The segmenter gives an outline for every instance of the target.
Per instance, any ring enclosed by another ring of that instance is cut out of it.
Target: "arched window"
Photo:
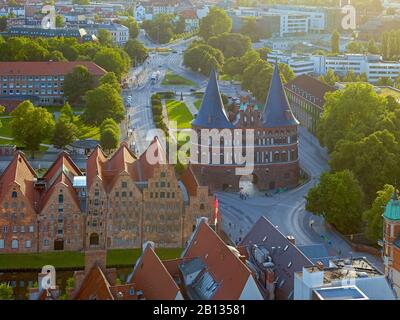
[[[17,198],[17,193],[18,192],[14,191],[12,193],[12,198]]]
[[[99,235],[96,233],[92,233],[90,236],[90,245],[99,245]]]
[[[59,194],[58,198],[58,202],[60,203],[64,203],[63,202],[64,199],[63,194]]]

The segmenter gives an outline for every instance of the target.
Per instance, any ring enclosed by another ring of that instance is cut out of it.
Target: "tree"
[[[3,16],[1,17],[0,18],[0,31],[2,32],[6,30],[7,28],[7,17]]]
[[[386,103],[385,98],[377,94],[371,85],[363,83],[353,83],[346,86],[344,90],[340,90],[326,94],[325,99],[324,111],[319,121],[317,128],[317,135],[321,144],[327,147],[330,153],[333,151],[337,142],[342,139],[347,140],[356,141],[361,138],[373,133],[376,122],[384,110]]]
[[[254,96],[260,101],[264,102],[266,99],[268,91],[272,77],[273,71],[273,67],[267,62],[261,59],[259,59],[247,66],[244,71],[242,77],[242,88],[251,91]]]
[[[162,44],[169,43],[173,37],[175,28],[173,23],[174,17],[168,14],[159,14],[152,20],[145,20],[142,24],[143,29],[144,29],[150,38],[158,43]]]
[[[60,112],[60,117],[64,117],[71,122],[75,121],[74,120],[74,113],[69,103],[67,101],[61,109]]]
[[[320,80],[332,86],[341,79],[336,75],[332,69],[328,69],[326,75],[320,77]]]
[[[13,288],[7,284],[5,283],[0,283],[0,300],[13,300],[14,298]]]
[[[53,137],[53,146],[59,149],[63,149],[68,145],[74,141],[76,140],[77,132],[78,130],[75,124],[70,121],[70,119],[65,116],[60,116],[55,126]]]
[[[125,115],[125,111],[122,99],[118,91],[113,87],[109,83],[103,84],[96,88],[87,92],[85,96],[86,106],[87,107],[84,114],[84,118],[88,123],[99,124],[105,119],[110,118],[114,119],[118,123],[124,119]]]
[[[256,50],[259,54],[261,59],[262,59],[266,61],[267,61],[268,57],[268,56],[271,52],[272,50],[268,47],[263,47],[261,48]]]
[[[311,189],[306,197],[306,210],[318,215],[323,216],[328,223],[333,224],[341,233],[348,234],[359,232],[360,228],[363,194],[357,180],[351,171],[346,170],[341,172],[331,173],[325,173],[321,175],[320,183]]]
[[[100,132],[100,143],[103,148],[107,150],[110,150],[115,149],[118,147],[119,143],[119,135],[114,132],[111,128],[106,128]]]
[[[271,33],[262,21],[263,20],[257,20],[257,18],[255,17],[246,17],[243,23],[239,32],[251,38],[252,42],[257,42],[261,39],[271,38]]]
[[[356,73],[355,75],[353,68],[352,70],[351,68],[343,79],[344,82],[355,82],[357,79]]]
[[[55,50],[51,52],[49,57],[49,61],[68,61],[60,51],[56,50]]]
[[[221,50],[225,58],[236,57],[240,57],[244,55],[247,51],[251,49],[251,39],[247,36],[245,36],[239,33],[224,33],[217,36],[210,37],[207,44],[217,49]]]
[[[380,77],[376,83],[377,86],[392,86],[394,85],[394,81],[389,77],[381,77],[381,79]]]
[[[141,63],[143,63],[148,56],[148,49],[139,41],[135,39],[129,39],[125,45],[125,50],[130,57],[135,66],[136,66]]]
[[[57,13],[55,22],[56,24],[56,28],[61,28],[65,26],[65,21],[62,15],[58,15]]]
[[[216,7],[212,7],[209,12],[208,15],[200,20],[199,29],[199,34],[203,39],[207,40],[212,37],[219,35],[226,32],[230,32],[232,28],[232,19],[228,15],[225,10]]]
[[[376,46],[375,41],[373,39],[368,42],[368,44],[367,51],[371,54],[378,54],[380,53],[380,49]]]
[[[39,150],[40,144],[44,141],[53,137],[54,123],[53,115],[44,108],[38,107],[34,107],[32,103],[28,100],[26,100],[19,105],[16,109],[12,111],[10,115],[12,116],[11,125],[12,134],[16,141],[24,145],[27,150],[31,151],[33,157],[35,151]]]
[[[73,5],[74,4],[83,5],[88,5],[90,4],[90,0],[72,0]]]
[[[377,196],[374,201],[370,209],[366,210],[363,214],[363,219],[366,224],[365,235],[367,239],[376,244],[378,240],[382,239],[383,221],[383,217],[384,209],[393,195],[395,190],[395,188],[391,185],[386,184],[383,189],[377,192]]]
[[[179,18],[175,25],[174,33],[177,34],[181,34],[185,32],[186,22],[185,23],[185,18],[183,16],[179,16]]]
[[[129,69],[131,64],[131,60],[126,52],[119,48],[103,48],[99,51],[98,51],[94,57],[94,62],[106,70],[110,72],[114,72],[119,80],[125,74],[127,73]]]
[[[104,46],[109,46],[110,48],[113,44],[113,39],[111,34],[108,30],[104,29],[99,29],[97,35],[98,40],[100,44]]]
[[[331,37],[331,47],[332,53],[336,53],[334,54],[340,53],[340,35],[338,31],[336,30],[334,30]]]
[[[397,165],[400,161],[400,146],[393,134],[386,130],[374,132],[368,136],[357,141],[343,140],[339,141],[335,147],[335,151],[331,153],[330,165],[333,171],[340,171],[346,169],[351,170],[360,183],[365,195],[365,200],[368,205],[372,203],[377,191],[381,189],[386,183],[394,181],[400,177],[400,170]]]
[[[131,16],[127,16],[129,17],[125,20],[119,20],[118,23],[125,26],[129,29],[129,35],[130,39],[136,39],[139,34],[140,27],[136,20]]]
[[[290,67],[288,64],[283,63],[279,63],[279,67],[280,73],[283,83],[285,83],[289,82],[295,78],[296,78],[296,76],[294,72]]]
[[[355,41],[353,41],[349,43],[348,44],[346,47],[346,52],[356,54],[364,53],[365,50],[363,44],[359,42]]]
[[[102,84],[109,84],[120,93],[121,93],[121,87],[120,83],[117,78],[114,72],[108,72],[100,78],[99,83]]]
[[[77,104],[82,102],[81,99],[85,94],[86,92],[94,87],[94,79],[93,77],[85,66],[77,65],[79,66],[74,67],[73,71],[65,76],[63,88],[64,92],[64,95],[68,100],[71,104]]]
[[[224,57],[222,52],[218,49],[212,47],[208,45],[201,44],[192,46],[185,51],[184,58],[184,62],[185,66],[189,67],[194,71],[199,72],[203,74],[208,76],[210,73],[212,68],[215,68],[217,70],[221,70],[224,63]]]

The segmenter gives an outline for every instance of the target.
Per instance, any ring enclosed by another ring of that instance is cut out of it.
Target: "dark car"
[[[193,88],[190,89],[191,92],[195,92],[197,90]]]

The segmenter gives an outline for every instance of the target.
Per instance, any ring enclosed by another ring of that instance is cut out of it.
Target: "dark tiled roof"
[[[234,127],[227,117],[222,100],[217,80],[217,76],[215,70],[213,69],[205,92],[203,100],[201,104],[200,109],[196,117],[192,122],[192,125],[205,128],[213,128],[217,129],[232,128]]]
[[[255,244],[259,247],[263,247],[268,250],[274,264],[277,286],[275,293],[276,299],[281,300],[286,300],[291,298],[294,288],[294,273],[302,270],[304,266],[314,265],[298,248],[269,221],[265,217],[261,217],[255,224],[239,245],[239,247],[248,249]]]
[[[262,117],[262,123],[264,127],[270,128],[288,126],[298,125],[298,122],[291,111],[287,97],[279,74],[279,69],[276,65],[274,71],[272,78],[268,96],[263,112]]]
[[[327,92],[331,92],[336,91],[335,87],[328,85],[317,79],[308,75],[301,75],[286,84],[285,87],[294,92],[300,95],[306,94],[310,97],[304,96],[306,99],[311,101],[317,105],[321,107],[323,106],[325,101],[324,97]],[[310,96],[315,97],[311,98]]]

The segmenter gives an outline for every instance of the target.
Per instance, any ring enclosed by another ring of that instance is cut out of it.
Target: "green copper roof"
[[[384,216],[386,219],[395,220],[400,220],[400,201],[397,196],[394,196],[389,202],[385,208],[384,215]]]

